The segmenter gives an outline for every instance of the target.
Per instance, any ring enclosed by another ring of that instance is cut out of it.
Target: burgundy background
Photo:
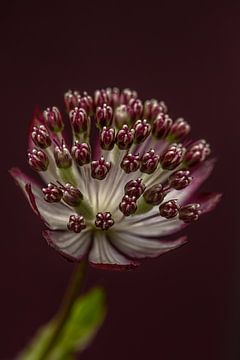
[[[29,119],[35,106],[61,105],[63,93],[70,88],[89,91],[106,86],[130,87],[138,90],[142,99],[155,97],[166,100],[172,116],[184,116],[192,125],[193,138],[207,137],[212,146],[213,152],[219,159],[216,170],[203,189],[225,192],[223,201],[215,211],[187,230],[190,242],[181,249],[145,263],[136,272],[118,273],[89,269],[87,279],[87,287],[97,282],[104,285],[108,293],[108,316],[93,345],[83,353],[81,359],[162,359],[167,360],[240,359],[240,247],[236,240],[237,196],[237,155],[236,146],[239,139],[239,78],[240,48],[239,1],[230,1],[210,3],[158,2],[158,6],[148,1],[141,3],[115,3],[98,5],[91,2],[51,2],[51,4],[10,1],[1,12],[1,110],[1,203],[3,207],[1,220],[0,263],[1,304],[0,309],[0,359],[11,359],[30,339],[36,328],[50,319],[59,304],[73,266],[66,262],[47,246],[41,235],[42,226],[7,173],[7,169],[16,164],[30,172],[26,163],[27,132]]]

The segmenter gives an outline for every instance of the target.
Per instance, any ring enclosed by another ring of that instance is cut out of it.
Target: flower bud
[[[34,148],[33,150],[28,153],[28,162],[31,167],[36,171],[46,171],[48,167],[49,163],[49,161],[47,155],[41,150]]]
[[[120,166],[126,173],[134,172],[138,170],[140,165],[140,158],[139,154],[135,155],[133,155],[130,153],[128,154],[126,154],[123,159]]]
[[[63,194],[63,193],[62,189],[55,185],[51,183],[50,182],[46,188],[42,188],[42,191],[44,195],[44,200],[50,203],[59,202],[61,201]]]
[[[91,96],[89,96],[87,92],[83,92],[83,94],[78,97],[78,107],[79,107],[85,110],[88,115],[92,114],[93,110],[93,100]]]
[[[100,160],[94,161],[92,161],[91,166],[91,173],[92,177],[97,179],[99,180],[103,180],[106,176],[110,170],[111,166],[111,163],[106,161],[105,160],[103,156],[101,156]]]
[[[116,129],[112,128],[107,129],[104,125],[103,129],[100,134],[100,144],[102,149],[107,150],[112,150],[114,146],[115,142],[115,130]]]
[[[49,129],[53,132],[61,132],[63,129],[64,125],[63,123],[61,114],[58,108],[57,107],[53,107],[51,108],[47,108],[43,113],[44,118]]]
[[[160,162],[163,169],[172,170],[176,168],[181,162],[182,161],[186,150],[182,145],[183,144],[173,144],[168,147],[168,149],[161,155],[160,160]]]
[[[145,200],[148,204],[155,205],[159,205],[163,200],[167,192],[165,191],[162,185],[163,184],[156,184],[151,187],[144,192],[143,196]]]
[[[127,110],[127,106],[125,105],[120,105],[115,109],[114,116],[114,122],[117,128],[120,129],[121,129],[124,124],[128,124],[129,122],[129,116]]]
[[[121,128],[117,133],[116,138],[116,142],[120,150],[126,150],[130,148],[133,142],[135,130],[134,129],[130,129],[129,131],[128,124],[127,126],[126,124],[122,126],[122,130]]]
[[[96,227],[101,228],[103,230],[108,230],[114,223],[114,219],[113,221],[112,216],[110,212],[99,212],[98,214],[97,212],[95,223]]]
[[[142,120],[137,120],[133,126],[134,131],[135,129],[134,140],[137,144],[138,143],[144,142],[145,140],[149,135],[151,131],[151,126],[147,121],[146,119]]]
[[[89,126],[90,120],[86,112],[83,108],[79,108],[75,107],[74,109],[70,111],[69,116],[71,124],[72,127],[75,134],[79,134],[87,131]]]
[[[170,175],[168,180],[169,186],[177,190],[179,190],[183,189],[188,186],[191,182],[192,181],[192,177],[190,175],[189,177],[190,173],[188,170],[179,170]]]
[[[40,148],[44,149],[50,146],[51,144],[51,139],[47,130],[44,125],[40,125],[39,127],[34,126],[31,135],[32,139],[36,146],[40,147]]]
[[[119,208],[122,213],[126,216],[128,216],[132,214],[137,210],[136,199],[134,196],[132,197],[125,195],[122,199],[121,203],[119,204]]]
[[[86,228],[85,218],[84,220],[83,216],[77,215],[70,215],[68,224],[67,225],[68,229],[76,233],[80,233],[82,230]]]
[[[168,108],[165,102],[164,101],[160,101],[159,104],[162,108],[162,112],[166,114],[167,114],[168,110]]]
[[[179,213],[179,219],[187,223],[193,222],[198,220],[201,213],[200,206],[199,204],[189,204],[180,208]]]
[[[80,95],[78,91],[74,91],[74,93],[72,90],[68,90],[64,95],[64,99],[65,105],[67,112],[71,111],[73,109],[78,106],[78,101],[80,97]]]
[[[120,90],[116,87],[112,88],[107,88],[106,90],[107,96],[109,100],[110,105],[115,109],[118,105],[119,107],[120,101]]]
[[[127,105],[127,111],[129,116],[131,120],[135,120],[140,118],[142,114],[143,110],[143,105],[141,101],[141,100],[133,98],[132,97],[129,101],[129,103]]]
[[[90,162],[91,158],[91,151],[90,146],[86,143],[80,143],[77,141],[75,141],[75,143],[71,150],[72,156],[76,162],[79,166],[82,166]]]
[[[185,161],[188,166],[193,166],[201,162],[203,162],[210,153],[211,152],[210,147],[210,145],[203,139],[195,142],[188,148],[185,157]]]
[[[159,207],[160,215],[168,219],[175,217],[178,213],[179,207],[176,200],[171,200],[164,203]]]
[[[164,138],[167,136],[172,124],[172,119],[166,114],[160,113],[153,122],[152,129],[152,133],[157,139]]]
[[[95,107],[102,107],[104,104],[109,105],[110,103],[110,101],[108,93],[103,89],[99,90],[96,90],[94,94],[94,101]]]
[[[68,149],[64,143],[61,144],[63,145],[56,146],[54,150],[54,156],[57,167],[60,168],[66,169],[72,166],[72,160],[71,155]]]
[[[154,149],[150,149],[150,151],[146,152],[143,156],[141,160],[140,170],[144,173],[150,174],[154,172],[156,169],[158,165],[159,159],[159,155],[155,154],[155,153]]]
[[[128,104],[131,98],[136,99],[138,95],[136,91],[135,90],[131,90],[127,88],[125,89],[121,92],[120,99],[120,103],[123,104]]]
[[[149,120],[149,121],[153,121],[159,114],[164,112],[164,108],[156,99],[152,99],[150,100],[146,100],[144,104],[144,106],[143,117]]]
[[[76,207],[79,205],[83,198],[83,196],[80,190],[76,188],[69,183],[67,183],[63,188],[62,186],[63,192],[63,199],[67,204],[71,206]]]
[[[125,194],[126,195],[127,195],[130,197],[135,197],[137,200],[144,192],[146,187],[141,178],[136,179],[138,180],[131,180],[126,184],[124,188]]]
[[[169,137],[175,141],[178,141],[182,139],[188,135],[190,131],[190,125],[182,118],[180,118],[176,120],[171,127],[170,131],[169,132]]]
[[[102,105],[104,106],[101,106],[97,107],[96,112],[96,126],[100,129],[102,129],[104,127],[110,127],[112,123],[113,111],[111,107],[105,104]]]

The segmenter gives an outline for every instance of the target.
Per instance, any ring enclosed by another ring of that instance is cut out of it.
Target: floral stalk
[[[81,287],[85,273],[86,264],[84,261],[78,264],[77,264],[73,272],[61,304],[58,311],[55,316],[53,320],[54,325],[54,329],[49,340],[49,341],[40,358],[35,360],[41,360],[48,359],[48,356],[51,352],[54,347],[63,328],[71,312],[72,307],[76,299],[78,298]]]

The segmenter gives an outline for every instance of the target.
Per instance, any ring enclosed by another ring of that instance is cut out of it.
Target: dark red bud
[[[92,114],[94,105],[93,104],[93,100],[91,96],[89,96],[87,92],[83,92],[83,94],[78,97],[78,107],[83,108],[89,116],[90,115]]]
[[[134,141],[137,143],[141,143],[141,142],[145,141],[145,140],[149,135],[151,131],[151,126],[147,121],[146,119],[142,120],[138,120],[134,123],[133,128],[135,131],[134,137]]]
[[[100,134],[100,144],[102,149],[107,150],[112,150],[114,146],[115,142],[115,129],[113,128],[108,129],[105,127],[103,127],[103,129]]]
[[[153,122],[152,129],[152,133],[157,139],[164,138],[167,136],[172,124],[172,119],[166,114],[160,113]]]
[[[190,223],[198,220],[201,213],[200,206],[199,204],[189,204],[180,208],[179,213],[179,219],[185,222],[186,223]]]
[[[135,120],[140,118],[142,114],[143,110],[143,105],[141,101],[142,100],[131,98],[127,106],[127,111],[131,120]]]
[[[103,180],[107,175],[110,170],[111,166],[111,163],[106,161],[105,160],[103,156],[99,159],[101,160],[93,161],[92,160],[91,167],[91,173],[92,177],[97,179],[99,180]]]
[[[57,107],[53,107],[51,108],[47,108],[43,113],[44,118],[49,129],[53,132],[61,132],[63,129],[64,125],[63,123],[61,114],[58,108]]]
[[[125,89],[121,92],[120,99],[120,103],[123,104],[128,104],[131,98],[136,99],[138,95],[136,91],[135,90],[131,90],[127,88]]]
[[[176,168],[181,162],[183,160],[186,149],[181,145],[183,144],[173,144],[168,147],[168,149],[161,155],[160,159],[161,165],[163,169],[172,170]]]
[[[170,131],[169,132],[169,137],[173,139],[175,141],[181,140],[182,139],[188,135],[190,131],[190,125],[182,118],[180,118],[176,120],[171,127]]]
[[[111,106],[115,109],[120,103],[120,90],[116,87],[112,88],[107,88],[106,91],[108,99],[109,99],[110,105]]]
[[[32,151],[28,152],[28,162],[31,167],[36,171],[46,171],[48,167],[49,163],[49,161],[47,155],[41,150],[34,148]]]
[[[130,129],[129,131],[128,125],[125,124],[117,133],[116,138],[116,143],[121,150],[125,150],[129,149],[133,142],[135,130],[134,129]]]
[[[51,183],[49,183],[47,187],[42,189],[44,196],[44,200],[50,203],[59,202],[61,201],[63,194],[63,193],[62,189],[55,185]]]
[[[169,186],[177,190],[179,190],[183,189],[188,186],[191,182],[192,181],[192,177],[190,176],[190,172],[187,170],[180,170],[175,172],[171,175],[170,176],[168,180],[169,184]]]
[[[143,196],[146,202],[152,205],[159,205],[163,200],[167,192],[165,191],[162,185],[163,184],[156,184],[151,187],[144,192]]]
[[[120,204],[119,203],[119,208],[122,213],[126,216],[128,216],[134,213],[137,209],[136,201],[136,197],[131,197],[127,195],[125,195],[122,200]]]
[[[139,154],[135,155],[133,155],[129,153],[125,155],[121,163],[121,168],[127,173],[134,172],[138,170],[140,165],[140,158]]]
[[[101,228],[103,230],[107,230],[114,225],[114,221],[110,212],[99,212],[96,216],[96,218],[95,223],[96,227]]]
[[[157,100],[153,99],[149,100],[146,100],[144,104],[144,108],[143,117],[149,120],[149,121],[153,121],[159,114],[164,112],[164,108]]]
[[[161,205],[160,205],[159,209],[160,213],[161,216],[166,218],[169,219],[174,217],[177,216],[179,208],[179,207],[176,200],[171,200],[166,202]]]
[[[83,198],[83,196],[80,190],[76,188],[72,185],[68,183],[64,186],[62,186],[63,194],[63,199],[67,204],[71,206],[76,207],[79,205]]]
[[[120,105],[115,109],[114,116],[114,122],[117,128],[120,129],[121,129],[124,124],[128,124],[130,119],[127,111],[127,106],[125,105]]]
[[[136,179],[138,180],[131,180],[126,184],[124,189],[125,193],[125,195],[127,195],[131,197],[135,197],[137,200],[144,192],[146,187],[141,178]]]
[[[102,106],[97,107],[96,112],[96,126],[100,129],[102,129],[104,127],[110,127],[112,123],[113,112],[112,107],[105,104]]]
[[[54,152],[54,156],[56,164],[58,168],[62,168],[66,169],[72,166],[72,158],[70,153],[68,149],[64,143],[61,144],[63,145],[59,145],[55,147]]]
[[[163,113],[167,114],[166,113],[168,112],[168,108],[165,102],[164,101],[160,101],[159,104],[162,108],[163,110],[162,109]]]
[[[76,107],[78,107],[78,101],[80,97],[80,95],[78,91],[74,91],[70,90],[64,94],[64,99],[65,105],[67,112],[68,112],[75,108]]]
[[[159,155],[155,154],[155,153],[154,149],[150,149],[149,151],[144,154],[141,160],[140,170],[145,173],[149,174],[153,173],[156,169],[158,165],[159,159]]]
[[[80,233],[82,230],[86,228],[85,218],[84,220],[83,216],[77,215],[70,215],[68,224],[67,225],[68,229],[76,233]]]
[[[87,131],[89,126],[90,120],[86,112],[83,108],[77,108],[77,107],[70,111],[69,116],[71,124],[72,127],[74,132],[77,134],[79,134]]]
[[[31,136],[33,141],[35,144],[37,146],[43,149],[44,149],[50,146],[51,144],[51,139],[47,130],[44,125],[40,125],[39,127],[34,126],[32,132]]]
[[[94,94],[94,101],[95,107],[102,107],[104,104],[109,105],[110,105],[110,101],[109,94],[105,91],[107,90],[102,89],[100,90],[96,90]]]
[[[71,150],[72,156],[77,163],[78,165],[82,166],[90,162],[91,158],[91,149],[88,143],[80,143],[77,141],[75,141],[75,143]]]
[[[204,161],[209,154],[211,153],[210,146],[206,141],[202,139],[195,142],[188,148],[184,159],[188,166],[193,166],[199,163]]]

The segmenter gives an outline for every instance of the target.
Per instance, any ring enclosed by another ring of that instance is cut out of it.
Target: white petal
[[[114,226],[114,229],[131,233],[136,235],[150,238],[155,237],[159,238],[159,237],[171,235],[172,234],[183,229],[187,225],[182,221],[180,221],[177,217],[173,219],[166,219],[160,216],[157,210],[157,214],[146,218],[141,217],[141,220],[136,220],[137,216],[133,216],[127,219],[125,218],[123,222]]]
[[[44,150],[43,151],[47,154],[49,161],[48,169],[45,171],[43,171],[39,172],[39,174],[42,178],[43,180],[46,184],[50,182],[56,182],[56,180],[60,179],[59,175],[57,171],[57,167],[55,161],[53,153],[53,145],[50,146],[50,147]]]
[[[88,252],[91,242],[91,233],[88,228],[80,233],[75,233],[68,231],[54,231],[44,230],[43,235],[51,247],[52,246],[59,252],[66,257],[72,260],[77,261],[81,260],[84,255]]]
[[[129,180],[136,179],[141,176],[141,172],[137,171],[129,174],[126,174],[120,166],[121,161],[124,156],[127,152],[123,150],[116,149],[117,154],[119,160],[115,159],[115,163],[113,163],[109,173],[104,181],[97,180],[99,183],[98,192],[99,190],[99,201],[100,207],[98,207],[97,211],[109,211],[113,214],[115,213],[124,194],[124,187]]]
[[[53,203],[51,204],[45,201],[43,197],[42,191],[39,185],[27,176],[21,172],[21,170],[17,168],[14,168],[9,171],[24,193],[32,208],[37,215],[39,215],[49,228],[52,229],[62,230],[62,229],[66,230],[69,217],[73,212],[70,208],[66,206],[62,203]]]
[[[96,267],[103,268],[103,269],[107,268],[111,268],[117,270],[126,269],[130,269],[135,267],[139,264],[134,261],[127,258],[118,252],[111,244],[107,238],[103,231],[97,231],[94,235],[93,245],[91,250],[89,254],[89,260],[90,264]]]
[[[167,252],[178,247],[182,245],[186,242],[186,237],[184,236],[172,241],[172,240],[161,241],[149,239],[140,236],[130,232],[123,231],[121,232],[116,232],[110,236],[111,241],[114,246],[127,256],[138,259],[149,257],[155,257]]]

